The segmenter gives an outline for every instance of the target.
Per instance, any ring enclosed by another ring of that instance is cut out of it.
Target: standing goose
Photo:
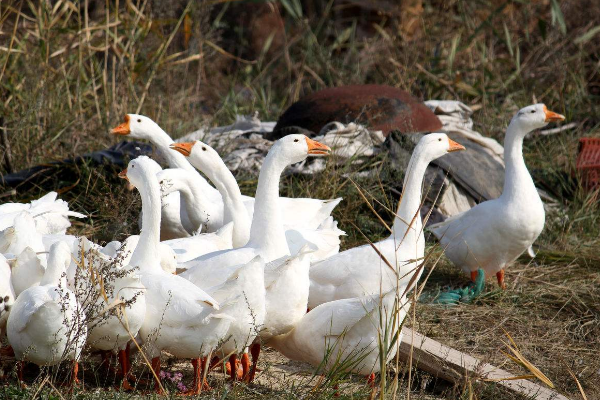
[[[170,147],[186,156],[192,165],[202,172],[207,175],[220,192],[224,201],[224,222],[234,222],[234,247],[241,247],[248,242],[250,234],[250,216],[247,211],[238,185],[233,175],[215,150],[201,141],[185,143],[174,143]],[[311,243],[318,247],[318,251],[311,254],[312,259],[323,259],[338,252],[340,243],[339,236],[345,233],[337,228],[337,223],[331,216],[324,220],[319,215],[318,220],[322,221],[317,229],[305,228],[304,224],[296,225],[290,225],[291,217],[284,221],[286,238],[291,254],[296,254],[304,244]],[[279,204],[285,216],[311,215],[315,202],[301,202],[290,199],[280,198]],[[333,208],[341,199],[330,201]]]
[[[449,218],[445,221],[431,226],[430,230],[437,236],[446,255],[453,263],[467,273],[471,273],[471,279],[475,280],[478,268],[482,268],[487,275],[495,274],[500,287],[505,290],[504,269],[532,245],[543,229],[545,220],[545,211],[537,190],[524,162],[522,149],[524,137],[530,132],[543,127],[550,122],[564,120],[564,116],[548,110],[544,104],[535,104],[521,109],[512,119],[507,129],[504,148],[504,155],[506,167],[503,193],[499,198],[481,203],[467,211]]]
[[[282,217],[282,212],[279,202],[279,186],[281,174],[287,166],[305,159],[311,155],[327,155],[331,151],[329,147],[310,139],[304,135],[288,135],[274,143],[269,151],[259,174],[254,213],[248,243],[240,248],[212,253],[187,263],[189,269],[180,275],[203,288],[219,284],[232,274],[232,266],[248,262],[259,254],[269,265],[265,272],[265,284],[267,300],[265,320],[265,329],[275,329],[278,335],[284,333],[283,328],[291,329],[292,325],[299,319],[297,311],[300,307],[303,313],[307,302],[308,270],[310,260],[304,247],[296,255],[290,258],[290,251],[286,240]],[[253,364],[249,379],[251,381],[256,369],[260,347],[259,342],[252,345]]]
[[[222,313],[217,313],[219,305],[212,297],[198,287],[182,277],[164,272],[161,267],[158,247],[160,232],[161,201],[159,184],[153,171],[152,162],[148,157],[142,156],[130,161],[127,170],[120,173],[120,177],[126,178],[139,190],[142,199],[143,221],[139,243],[132,256],[130,265],[139,267],[142,282],[146,289],[146,312],[144,321],[140,329],[140,335],[152,359],[151,363],[154,372],[158,377],[160,370],[160,355],[163,350],[179,358],[191,359],[194,367],[194,385],[187,394],[193,395],[200,392],[202,385],[199,379],[201,366],[200,359],[205,358],[225,338],[232,318]],[[161,392],[161,386],[157,380],[155,387],[156,392]]]
[[[330,148],[303,135],[296,134],[287,136],[275,142],[265,159],[259,175],[254,213],[248,243],[240,248],[207,254],[189,262],[187,270],[181,276],[202,287],[207,276],[214,274],[218,269],[249,262],[255,256],[260,255],[267,263],[284,256],[289,256],[290,252],[286,241],[281,208],[279,204],[279,186],[281,174],[287,166],[305,159],[310,155],[325,155],[330,152]]]
[[[48,267],[39,286],[30,287],[19,295],[13,306],[7,322],[7,333],[9,342],[14,350],[16,358],[21,361],[29,361],[41,366],[52,366],[66,360],[74,360],[71,379],[73,383],[77,381],[78,361],[86,340],[87,333],[84,311],[77,302],[74,293],[67,288],[65,272],[71,260],[70,247],[61,241],[51,246]],[[19,369],[19,380],[22,381],[22,363]]]
[[[149,118],[142,115],[132,114],[127,114],[124,123],[112,130],[112,134],[123,135],[138,139],[148,140],[154,144],[167,161],[171,168],[181,168],[196,173],[193,167],[183,155],[168,149],[173,141],[165,131],[157,124]],[[285,225],[315,229],[325,220],[329,217],[333,209],[338,204],[340,200],[323,200],[307,198],[281,198],[282,207],[285,211],[283,216]],[[223,200],[217,190],[202,178],[203,181],[200,188],[208,203],[213,204],[219,208],[221,219],[223,214]],[[254,205],[254,198],[242,196],[246,206],[252,216]],[[211,212],[212,218],[220,218],[216,213]]]
[[[370,244],[364,245],[347,250],[313,265],[310,271],[310,285],[309,308],[312,309],[324,303],[340,299],[359,297],[387,292],[399,285],[404,288],[400,292],[404,292],[418,265],[423,261],[425,243],[420,213],[422,185],[426,168],[431,161],[453,151],[464,150],[464,147],[450,139],[444,133],[433,133],[422,137],[414,150],[408,165],[403,187],[403,193],[400,200],[392,228],[392,234],[387,238],[374,244],[382,256],[392,265],[393,269],[388,266]],[[418,281],[419,275],[414,281]]]

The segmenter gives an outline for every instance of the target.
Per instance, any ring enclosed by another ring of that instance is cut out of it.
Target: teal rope
[[[419,302],[424,303],[451,305],[455,305],[459,303],[469,303],[480,295],[483,291],[485,284],[485,272],[480,268],[477,276],[476,281],[463,288],[454,289],[442,292],[438,292],[437,294],[425,293],[419,298]]]

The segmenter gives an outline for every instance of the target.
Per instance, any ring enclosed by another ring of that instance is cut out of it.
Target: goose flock
[[[70,217],[82,218],[53,192],[28,204],[8,203],[0,206],[0,337],[6,336],[9,346],[1,351],[18,359],[17,376],[22,384],[25,361],[48,367],[67,361],[71,363],[71,383],[77,382],[78,362],[83,352],[99,352],[108,365],[112,354],[117,353],[121,389],[133,390],[130,351],[137,347],[152,370],[156,393],[165,391],[161,383],[161,357],[165,352],[179,359],[190,360],[194,369],[193,382],[185,394],[194,395],[208,388],[205,372],[220,362],[228,366],[231,379],[253,382],[262,345],[274,348],[288,358],[330,370],[343,359],[346,370],[373,378],[381,367],[381,343],[401,343],[401,327],[409,307],[408,296],[420,280],[425,257],[424,228],[420,213],[425,172],[429,163],[445,154],[466,149],[443,133],[424,134],[414,150],[405,175],[402,194],[388,238],[340,252],[340,237],[344,234],[330,213],[343,199],[284,198],[279,196],[280,177],[287,167],[313,156],[328,156],[332,149],[301,134],[287,135],[273,143],[261,168],[255,198],[242,195],[238,183],[215,149],[200,141],[176,143],[151,118],[127,113],[124,122],[112,130],[112,134],[151,141],[170,168],[165,169],[146,155],[133,159],[119,175],[139,191],[142,201],[140,234],[102,246],[84,238],[66,234]],[[505,139],[506,178],[502,195],[430,227],[450,261],[474,278],[478,269],[497,276],[498,284],[505,289],[504,270],[542,233],[545,217],[543,205],[524,162],[522,148],[526,134],[565,117],[537,104],[523,108],[510,120]],[[396,355],[395,345],[385,351],[385,362]]]

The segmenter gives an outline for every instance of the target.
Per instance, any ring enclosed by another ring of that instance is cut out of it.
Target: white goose
[[[112,130],[112,134],[125,135],[134,138],[148,140],[154,144],[160,153],[167,161],[171,168],[181,168],[196,173],[193,167],[184,156],[169,149],[173,141],[168,134],[149,118],[141,115],[127,114],[124,123]],[[331,212],[341,199],[337,200],[323,200],[307,198],[281,198],[282,206],[284,210],[283,218],[286,225],[313,229],[317,229],[322,222],[330,216]],[[202,177],[201,191],[209,203],[219,207],[217,212],[210,212],[214,219],[218,215],[223,215],[223,200],[218,190],[213,187]],[[244,203],[249,210],[253,209],[254,198],[243,196]]]
[[[225,222],[223,216],[223,208],[206,197],[204,193],[200,174],[180,168],[168,168],[157,173],[157,178],[161,184],[161,192],[164,199],[172,195],[172,193],[179,192],[181,206],[185,212],[186,218],[182,218],[182,224],[187,231],[192,233],[201,232],[214,232],[230,221]]]
[[[4,254],[9,253],[16,255],[20,254],[24,250],[28,247],[35,252],[44,252],[46,249],[43,242],[43,235],[37,231],[34,217],[27,211],[22,211],[14,217],[13,224],[0,232],[0,253]]]
[[[306,314],[288,334],[272,338],[266,344],[292,360],[303,361],[327,371],[334,365],[348,365],[348,370],[363,375],[369,376],[369,383],[374,384],[374,374],[380,371],[380,345],[385,342],[390,343],[396,334],[395,343],[400,343],[402,336],[399,329],[408,309],[405,299],[401,305],[397,300],[396,294],[393,290],[383,295],[372,295],[355,298],[341,299],[319,305]],[[387,352],[386,363],[395,357],[397,347],[392,345]]]
[[[267,263],[279,258],[290,255],[282,219],[282,210],[279,206],[279,186],[281,174],[287,166],[305,159],[310,155],[327,155],[330,151],[329,147],[310,139],[303,135],[289,135],[274,143],[265,160],[260,172],[256,194],[255,210],[252,222],[249,241],[244,247],[207,254],[189,262],[187,271],[183,272],[181,276],[202,287],[215,271],[248,262],[257,255],[262,256]],[[223,279],[226,279],[227,274],[223,274]]]
[[[358,297],[388,292],[398,285],[403,288],[400,293],[407,292],[407,286],[423,258],[425,242],[422,229],[422,222],[420,214],[422,186],[426,168],[431,161],[450,152],[464,149],[464,147],[450,139],[444,133],[435,133],[423,136],[415,148],[409,163],[404,181],[402,194],[392,228],[392,234],[387,238],[374,244],[378,252],[369,244],[353,248],[335,255],[325,260],[312,265],[310,272],[311,283],[308,308],[312,309],[321,304],[340,299]],[[379,253],[389,262],[393,269],[385,263]],[[419,280],[421,269],[414,282]]]
[[[37,231],[41,234],[65,234],[67,228],[71,225],[68,217],[84,218],[86,215],[69,210],[67,202],[57,198],[57,192],[50,192],[42,197],[29,203],[5,203],[0,206],[0,230],[3,230],[13,225],[15,217],[20,213],[24,211],[28,212],[35,218]]]
[[[26,247],[19,255],[14,258],[9,259],[9,263],[11,266],[11,282],[17,297],[29,287],[38,286],[46,272],[46,261],[41,259],[34,250],[28,247]]]
[[[306,244],[296,255],[275,260],[267,264],[265,268],[266,307],[267,313],[263,329],[259,332],[260,337],[264,342],[272,337],[288,333],[306,313],[309,291],[309,282],[310,256],[313,250]]]
[[[300,249],[297,255],[291,257],[286,239],[279,202],[279,186],[281,174],[287,166],[305,159],[310,155],[328,155],[330,148],[310,139],[303,135],[289,135],[274,143],[266,157],[260,172],[256,194],[255,210],[252,222],[249,241],[244,247],[208,254],[188,263],[189,269],[180,275],[203,288],[219,284],[229,277],[236,265],[244,263],[259,255],[270,265],[265,269],[266,305],[265,327],[270,330],[261,332],[261,336],[266,334],[270,336],[284,333],[291,328],[304,312],[308,294],[308,269],[310,265],[309,251],[305,248]],[[253,365],[249,377],[250,382],[255,373],[261,344],[256,343],[252,347]]]
[[[512,119],[507,129],[504,148],[506,169],[503,193],[499,198],[481,203],[467,211],[449,218],[445,221],[430,227],[431,231],[438,237],[446,255],[453,263],[467,273],[471,273],[471,279],[475,280],[478,268],[482,268],[487,275],[496,274],[499,286],[505,289],[504,276],[504,269],[523,253],[537,238],[543,229],[545,220],[545,211],[537,190],[524,162],[522,150],[524,137],[530,132],[543,127],[550,122],[564,120],[564,116],[548,110],[544,104],[535,104],[521,109]]]
[[[257,256],[248,263],[239,267],[223,284],[211,289],[210,293],[222,306],[222,311],[234,318],[227,334],[227,341],[221,345],[216,354],[221,359],[229,357],[230,366],[235,366],[238,354],[243,353],[241,360],[244,378],[250,379],[250,364],[248,354],[248,348],[253,342],[262,328],[265,321],[266,309],[266,300],[264,271],[265,265],[261,257]],[[231,379],[236,381],[237,375],[236,368],[231,368]]]
[[[34,219],[28,211],[21,211],[13,220],[14,225],[7,228],[0,232],[0,253],[6,254],[12,269],[11,280],[16,296],[31,286],[38,285],[44,275],[46,268],[46,259],[45,248],[42,235],[36,229],[36,224]]]
[[[101,252],[89,241],[85,237],[80,237],[79,252],[73,258],[84,265],[83,269],[71,263],[67,276],[72,286],[75,281],[79,282],[77,293],[81,293],[84,298],[80,299],[81,304],[86,304],[93,301],[97,310],[103,310],[99,320],[89,320],[87,342],[88,346],[95,350],[100,350],[104,360],[111,351],[117,351],[120,368],[119,377],[122,378],[121,387],[126,390],[132,389],[128,379],[131,368],[127,346],[132,338],[138,334],[146,314],[146,291],[141,281],[139,273],[130,266],[129,261],[130,255],[110,257]],[[111,268],[109,273],[118,272],[119,277],[105,278],[103,286],[105,296],[92,297],[87,293],[99,293],[100,287],[98,283],[94,292],[91,287],[93,281],[90,276],[88,268],[93,266],[97,274],[105,271],[102,264]],[[118,302],[125,303],[123,307],[115,306]],[[81,257],[82,252],[86,261],[82,262]],[[122,251],[130,251],[124,247]],[[80,274],[76,279],[76,273]]]
[[[218,191],[214,188],[201,176],[195,170],[182,156],[169,150],[168,146],[174,141],[154,121],[144,116],[133,114],[125,114],[125,122],[111,130],[111,134],[127,136],[138,139],[146,139],[152,142],[161,156],[166,160],[171,168],[180,168],[197,175],[195,182],[199,185],[203,200],[202,206],[206,213],[210,214],[215,221],[223,212],[223,202]],[[161,240],[166,240],[189,236],[198,230],[197,226],[194,230],[193,224],[187,214],[184,199],[177,191],[162,199],[163,204],[161,221]],[[191,231],[186,230],[184,226],[192,227]]]
[[[123,243],[116,241],[110,242],[103,247],[98,249],[101,253],[111,258],[116,258],[118,254],[122,254],[123,258],[121,261],[122,265],[128,265],[132,255],[139,242],[140,235],[131,235],[124,240]],[[166,244],[171,241],[167,241],[159,243],[160,257],[160,265],[163,270],[170,273],[175,273],[178,260],[176,250]],[[176,241],[181,239],[172,239]]]
[[[71,378],[75,383],[78,369],[78,360],[85,343],[87,333],[84,312],[77,302],[74,294],[67,287],[64,273],[71,258],[70,248],[65,244],[60,242],[55,244],[51,248],[47,270],[39,286],[29,288],[20,294],[13,306],[7,322],[7,333],[9,342],[14,350],[16,358],[21,361],[29,361],[42,366],[48,366],[55,365],[65,360],[73,360],[74,364]],[[19,380],[22,381],[22,363],[19,369]]]
[[[206,144],[200,141],[185,143],[174,143],[169,146],[187,157],[191,164],[206,175],[221,193],[224,203],[224,222],[234,221],[234,247],[241,247],[248,242],[250,234],[250,222],[252,214],[247,211],[247,206],[254,204],[250,202],[245,203],[236,180],[216,151]],[[337,223],[331,216],[323,220],[321,214],[315,219],[323,221],[317,229],[305,228],[303,223],[296,226],[288,224],[291,218],[284,222],[286,238],[291,254],[296,254],[304,244],[309,243],[317,247],[318,251],[312,253],[311,257],[313,261],[321,260],[339,252],[340,241],[339,236],[346,234],[337,228]],[[292,215],[296,217],[304,214],[303,210],[295,210],[301,203],[292,199],[280,198],[279,203],[284,215]],[[342,199],[331,200],[331,208],[335,207]],[[316,205],[314,201],[310,204]]]
[[[143,217],[142,230],[139,243],[130,261],[130,265],[139,267],[142,282],[146,288],[146,315],[140,331],[140,335],[152,360],[152,366],[157,377],[160,370],[160,353],[164,350],[177,357],[193,359],[195,378],[199,376],[201,367],[200,359],[206,357],[225,337],[232,321],[230,316],[216,312],[220,306],[212,297],[184,278],[164,272],[160,267],[158,249],[161,209],[160,188],[153,169],[151,160],[147,157],[143,156],[130,161],[127,170],[121,173],[139,190],[142,200]],[[194,379],[194,386],[188,394],[197,394],[202,386],[198,379]],[[157,381],[155,388],[157,392],[161,391],[161,385]]]
[[[212,152],[207,151],[207,157],[202,157],[203,162],[195,162],[199,155],[200,150],[195,151],[192,157],[192,149],[187,150],[189,146],[185,143],[172,143],[169,147],[186,156],[191,164],[206,175],[219,191],[223,199],[224,207],[221,223],[234,222],[232,242],[234,248],[243,247],[249,240],[251,218],[244,203],[238,184],[234,177],[216,152],[211,147]],[[189,175],[199,175],[180,169],[167,169],[158,175],[163,193],[168,193],[178,190],[185,199],[187,204],[193,205],[194,210],[189,210],[187,214],[202,213],[202,208],[198,206],[200,189]],[[204,149],[209,148],[204,145]]]

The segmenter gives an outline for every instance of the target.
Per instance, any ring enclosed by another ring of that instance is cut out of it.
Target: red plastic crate
[[[576,163],[576,168],[579,173],[585,187],[592,190],[600,188],[600,138],[580,138],[579,143],[579,151]]]

